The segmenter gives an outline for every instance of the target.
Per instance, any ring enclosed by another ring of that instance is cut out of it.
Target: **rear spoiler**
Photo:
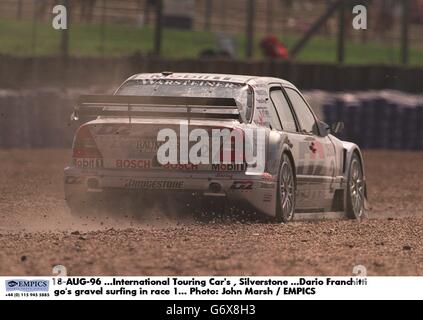
[[[130,117],[173,117],[178,118],[182,117],[191,118],[208,118],[231,119],[241,120],[239,110],[235,99],[231,98],[186,97],[175,97],[119,95],[82,95],[78,100],[71,117],[72,120],[77,120],[81,117],[85,116],[90,117],[105,116]]]

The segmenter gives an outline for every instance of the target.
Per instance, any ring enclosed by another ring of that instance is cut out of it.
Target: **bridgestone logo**
[[[129,179],[125,185],[126,188],[135,189],[144,189],[165,190],[175,190],[182,189],[184,185],[184,181],[164,181],[166,180],[159,181],[139,180]]]

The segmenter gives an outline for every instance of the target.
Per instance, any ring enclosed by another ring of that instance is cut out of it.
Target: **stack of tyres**
[[[389,149],[391,142],[390,138],[391,126],[390,124],[395,116],[397,108],[396,104],[389,103],[389,99],[379,98],[375,100],[376,111],[375,116],[375,134],[374,147],[380,149]]]
[[[392,142],[391,149],[399,150],[402,149],[403,145],[402,143],[405,139],[406,138],[403,132],[406,129],[402,126],[404,125],[404,120],[403,122],[405,107],[401,104],[400,103],[397,107],[397,111],[394,122],[392,127],[393,133],[393,137]]]
[[[403,105],[403,112],[402,123],[401,127],[403,128],[402,133],[402,144],[401,142],[402,148],[400,149],[413,150],[417,150],[417,128],[418,126],[416,114],[417,114],[417,107],[412,105]]]
[[[351,95],[344,95],[345,102],[344,121],[346,129],[345,130],[345,134],[341,139],[346,140],[356,141],[357,144],[362,145],[366,142],[363,139],[363,123],[361,111],[362,112],[361,101],[355,97]]]
[[[356,136],[359,137],[359,145],[363,148],[374,148],[375,142],[376,112],[376,100],[372,97],[363,97],[360,100],[359,107],[355,110],[358,114],[359,123],[354,122],[354,124],[357,129]]]
[[[332,124],[336,122],[341,121],[345,123],[347,120],[346,115],[345,100],[340,97],[329,97],[323,105],[323,111],[324,121],[329,124]],[[347,133],[348,127],[347,129],[337,134],[337,138],[344,139],[349,134]]]
[[[5,148],[11,148],[18,144],[22,138],[22,131],[21,129],[22,125],[19,121],[21,103],[20,94],[18,93],[12,93],[5,91],[0,96],[0,147]]]
[[[342,120],[345,124],[345,129],[343,134],[337,134],[338,138],[356,143],[362,148],[373,149],[423,150],[423,105],[421,101],[421,97],[409,95],[397,92],[365,92],[350,94],[337,94],[336,98],[332,97],[323,104],[324,121],[330,124]]]
[[[389,123],[390,113],[392,109],[385,99],[381,97],[377,97],[369,103],[369,109],[364,108],[364,113],[366,120],[367,136],[363,138],[368,141],[368,148],[380,149],[384,149],[388,148],[389,144],[389,140],[388,136],[389,132]]]
[[[362,148],[416,150],[423,150],[423,99],[419,96],[389,91],[342,93],[330,93],[319,91],[307,93],[318,115],[329,125],[341,120],[346,124],[343,132],[337,134],[338,138],[356,143]],[[0,148],[70,147],[76,127],[83,121],[71,122],[70,117],[73,105],[79,95],[87,92],[44,89],[40,90],[16,91],[0,90]]]
[[[423,150],[423,103],[420,102],[416,109],[417,133],[416,132],[417,139],[416,144],[416,148],[420,150]]]
[[[384,146],[385,149],[392,149],[395,147],[393,146],[397,144],[398,128],[399,130],[398,121],[398,116],[400,113],[400,105],[398,105],[395,101],[391,101],[388,99],[386,99],[385,108],[390,111],[387,115],[386,119],[383,121],[388,130],[386,132],[386,143]],[[382,122],[382,119],[378,120]]]
[[[71,147],[74,133],[79,123],[71,123],[70,117],[77,94],[47,89],[49,90],[39,90],[17,91],[6,90],[0,91],[0,148],[35,148],[54,147],[56,148]]]
[[[39,133],[37,145],[43,147],[60,147],[61,145],[64,124],[60,118],[60,111],[63,107],[63,95],[59,95],[58,91],[52,90],[45,90],[37,93],[36,99],[39,122],[42,126],[41,130],[34,130]]]

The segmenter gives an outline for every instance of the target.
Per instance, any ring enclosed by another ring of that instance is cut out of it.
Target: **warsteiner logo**
[[[7,280],[5,281],[6,287],[6,291],[13,291],[34,292],[38,292],[42,291],[44,292],[48,292],[49,288],[49,280],[33,280],[19,279],[15,279],[13,280]]]

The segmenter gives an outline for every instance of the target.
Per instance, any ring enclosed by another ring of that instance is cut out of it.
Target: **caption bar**
[[[245,300],[249,299],[262,300],[311,299],[351,299],[358,298],[362,299],[399,298],[417,299],[423,296],[419,291],[423,284],[422,278],[404,277],[228,277],[173,277],[168,277],[1,277],[0,294],[0,299],[34,299],[38,300],[73,299],[95,300],[100,299],[179,300]],[[395,290],[386,290],[386,288],[395,288]]]

